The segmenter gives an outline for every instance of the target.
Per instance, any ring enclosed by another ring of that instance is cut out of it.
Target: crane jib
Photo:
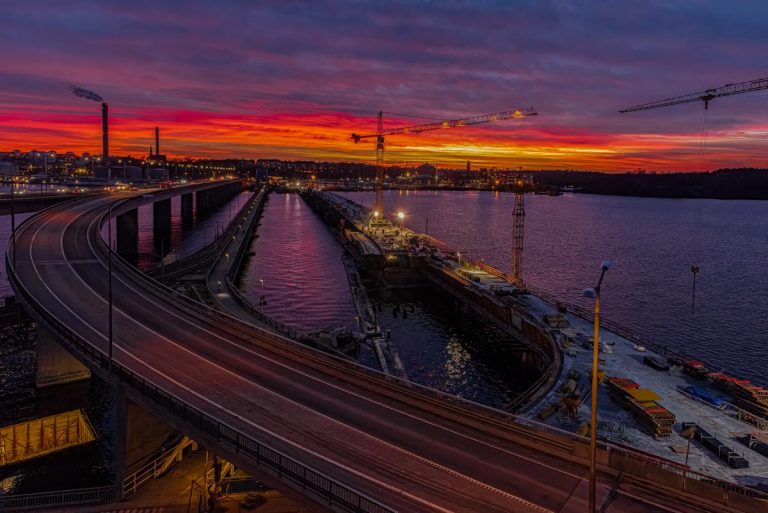
[[[716,98],[740,94],[768,89],[768,77],[748,81],[731,84],[727,84],[719,88],[711,89],[704,91],[642,104],[619,110],[620,113],[625,113],[664,107],[686,103],[703,101],[706,107],[710,101]]]
[[[453,128],[473,125],[510,119],[515,119],[538,115],[538,113],[532,108],[526,108],[502,112],[452,120],[446,120],[392,129],[384,130],[379,133],[361,135],[353,133],[351,137],[357,144],[361,139],[372,138],[383,136],[416,133],[433,130],[449,128]]]

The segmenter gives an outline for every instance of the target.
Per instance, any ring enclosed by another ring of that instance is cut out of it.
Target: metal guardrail
[[[173,467],[173,465],[183,457],[185,449],[197,444],[187,437],[179,436],[174,443],[162,447],[154,453],[150,460],[140,466],[133,472],[123,478],[121,492],[121,497],[123,500],[137,492],[146,483],[161,476]]]
[[[476,419],[486,425],[499,424],[521,440],[527,440],[538,448],[573,454],[579,447],[588,447],[589,439],[536,421],[501,411],[357,365],[307,347],[294,341],[251,325],[245,325],[237,319],[193,300],[153,280],[114,254],[114,258],[123,270],[157,293],[176,300],[178,304],[219,324],[252,335],[255,330],[275,348],[281,349],[288,358],[302,358],[305,365],[325,366],[327,371],[335,366],[343,373],[339,377],[346,380],[359,379],[360,383],[386,395],[390,392],[406,399],[408,389],[427,407],[430,402],[447,418]],[[136,391],[151,399],[160,407],[215,439],[219,443],[251,458],[261,470],[288,481],[315,497],[352,513],[394,513],[390,509],[259,442],[189,405],[114,361],[111,368],[117,376]],[[712,484],[722,490],[721,502],[727,505],[729,493],[768,501],[768,494],[688,469],[683,465],[614,442],[598,441],[598,448],[609,456],[616,455],[635,462],[669,471],[685,478]],[[19,281],[6,253],[6,267],[10,281],[28,307],[61,336],[75,350],[101,368],[109,369],[110,363],[106,354],[92,346],[37,303]],[[97,248],[104,254],[110,249],[99,236]],[[643,475],[636,478],[652,485],[654,481]],[[31,216],[19,228],[30,221]],[[102,224],[107,214],[102,215]]]
[[[290,484],[327,505],[351,513],[395,513],[393,510],[277,450],[214,418],[184,401],[109,357],[63,323],[35,300],[21,283],[6,254],[6,267],[10,281],[25,303],[44,323],[61,337],[65,343],[95,366],[111,373],[132,389],[153,401],[156,405],[212,439],[218,444],[246,457],[260,470]],[[77,497],[81,504],[83,495],[92,492],[75,490],[65,497],[73,502]],[[102,239],[103,250],[110,251]],[[109,495],[110,501],[114,495]]]
[[[7,495],[0,495],[0,511],[27,511],[39,508],[47,508],[89,504],[105,504],[114,501],[114,487],[108,486],[96,487],[27,494]]]

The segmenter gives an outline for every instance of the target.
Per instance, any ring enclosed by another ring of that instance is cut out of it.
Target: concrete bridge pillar
[[[135,259],[138,253],[138,209],[133,209],[116,217],[116,250],[119,255],[129,260]]]
[[[196,192],[196,202],[197,206],[198,214],[203,217],[207,215],[211,209],[210,194],[208,190],[202,190]]]
[[[164,248],[162,252],[168,252],[170,249],[167,244],[170,240],[172,222],[171,199],[167,199],[158,201],[153,204],[153,234],[156,245]]]
[[[218,188],[213,188],[215,189],[211,189],[209,193],[211,197],[211,205],[213,209],[214,209],[218,208],[221,204],[220,189]]]
[[[182,224],[184,228],[190,228],[193,224],[194,213],[193,204],[193,193],[188,193],[181,196],[181,212]]]
[[[42,325],[38,325],[37,342],[37,350],[38,356],[37,361],[36,388],[41,388],[86,380],[91,378],[91,371],[74,356],[58,344],[53,334]]]

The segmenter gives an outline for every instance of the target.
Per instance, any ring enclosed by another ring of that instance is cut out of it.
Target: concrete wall
[[[39,325],[37,339],[37,349],[38,355],[36,381],[36,387],[41,388],[91,379],[91,371],[73,355],[58,344],[52,333],[45,326]]]
[[[127,471],[134,471],[149,459],[162,447],[168,442],[177,436],[177,431],[165,421],[131,400],[125,394],[122,386],[118,386],[116,402],[118,427],[115,442],[116,451],[118,455],[116,468],[119,481]]]

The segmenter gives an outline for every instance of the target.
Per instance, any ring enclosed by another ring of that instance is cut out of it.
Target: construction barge
[[[473,261],[439,241],[383,219],[371,224],[369,210],[344,197],[326,192],[304,191],[304,198],[332,228],[358,264],[390,287],[410,286],[402,277],[434,286],[470,307],[478,316],[508,329],[531,349],[531,354],[542,376],[521,398],[514,409],[523,416],[564,430],[584,435],[590,432],[590,381],[593,345],[591,312],[561,302],[541,292],[521,289],[505,274],[480,261]],[[603,321],[599,343],[598,437],[686,466],[693,472],[700,472],[768,492],[768,467],[768,390],[719,371],[718,367],[640,339],[629,330],[609,321]]]

